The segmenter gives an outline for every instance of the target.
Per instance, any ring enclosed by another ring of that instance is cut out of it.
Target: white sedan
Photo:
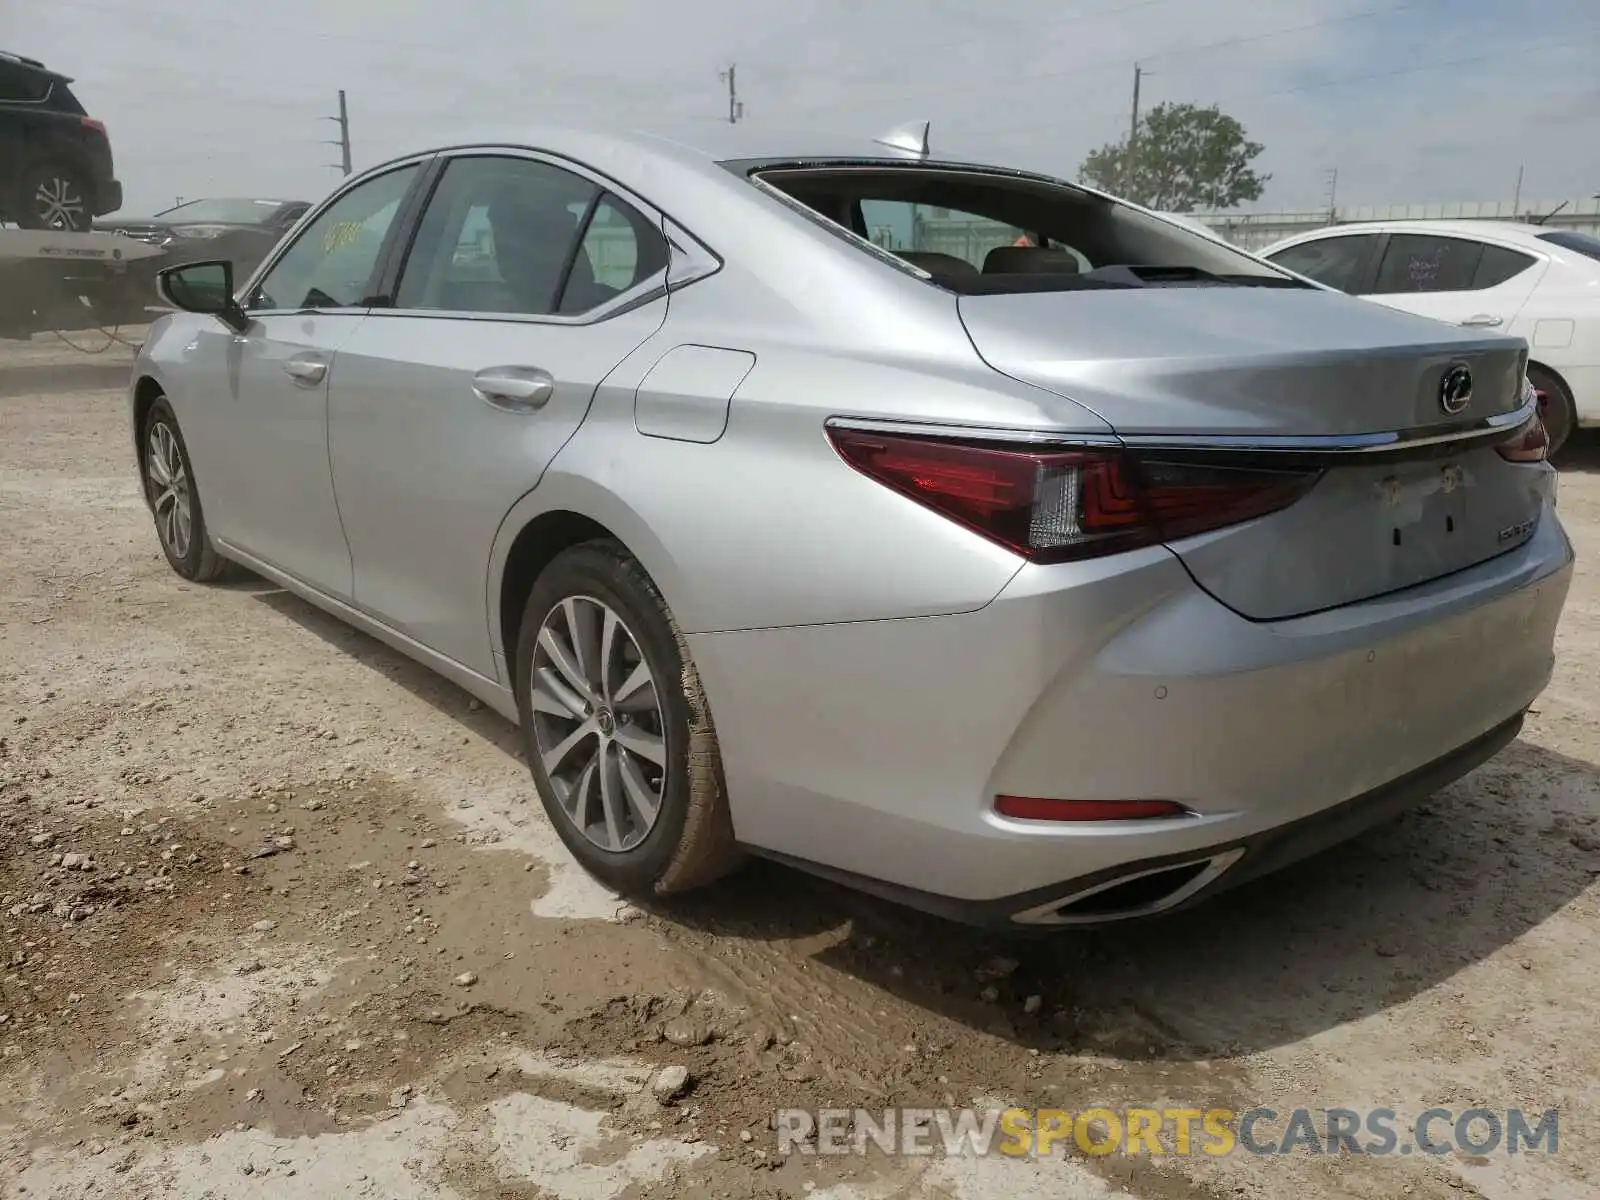
[[[1524,338],[1530,347],[1529,377],[1544,397],[1544,417],[1554,451],[1576,426],[1600,425],[1600,239],[1585,233],[1532,225],[1478,221],[1389,221],[1330,227],[1286,239],[1260,252],[1268,260],[1331,287],[1405,311],[1469,327],[1496,330]]]

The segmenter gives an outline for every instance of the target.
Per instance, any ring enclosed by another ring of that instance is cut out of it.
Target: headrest
[[[893,252],[905,261],[936,275],[975,275],[979,272],[971,263],[956,256],[935,252],[905,251]]]
[[[1078,260],[1072,253],[1061,249],[1027,246],[1001,246],[990,251],[984,260],[983,274],[1029,274],[1038,273],[1077,274],[1081,271]]]

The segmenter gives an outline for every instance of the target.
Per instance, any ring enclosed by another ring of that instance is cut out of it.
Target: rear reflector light
[[[1526,463],[1546,461],[1549,451],[1549,438],[1541,416],[1547,401],[1546,393],[1536,392],[1539,411],[1524,424],[1512,438],[1498,446],[1501,456],[1511,462]]]
[[[86,128],[93,130],[102,134],[106,134],[106,125],[100,120],[85,116],[80,119],[81,124]]]
[[[1104,555],[1173,540],[1226,526],[1282,509],[1306,493],[1319,472],[1225,467],[1134,458],[1121,449],[1045,449],[1013,444],[833,427],[827,433],[840,456],[858,471],[1033,561],[1056,562]]]
[[[1095,822],[1179,817],[1190,813],[1183,805],[1168,800],[1133,800],[1111,801],[1069,800],[998,795],[995,801],[995,809],[1000,815],[1017,819],[1068,822]]]

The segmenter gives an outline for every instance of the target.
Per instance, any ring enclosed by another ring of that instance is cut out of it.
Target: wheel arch
[[[1566,392],[1569,398],[1573,396],[1573,388],[1560,369],[1530,353],[1528,368],[1541,370],[1551,376]]]
[[[133,385],[131,400],[131,429],[137,464],[142,475],[146,466],[145,459],[146,450],[142,434],[150,412],[157,400],[166,396],[166,390],[156,378],[149,374],[141,374]]]
[[[585,478],[551,472],[507,513],[496,536],[491,553],[486,601],[491,645],[503,684],[514,689],[513,668],[524,605],[535,579],[561,551],[583,542],[603,538],[617,541],[641,564],[677,618],[681,620],[673,599],[681,593],[673,560],[632,506],[603,486]]]

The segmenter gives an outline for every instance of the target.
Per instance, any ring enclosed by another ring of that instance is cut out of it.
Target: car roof
[[[1539,232],[1551,232],[1546,228],[1523,223],[1485,220],[1438,220],[1413,219],[1395,220],[1361,221],[1309,231],[1281,240],[1278,245],[1301,242],[1329,236],[1344,236],[1365,233],[1419,233],[1460,237],[1476,240],[1503,241],[1548,250],[1549,244],[1538,237]]]
[[[886,166],[924,162],[955,167],[997,169],[1026,176],[1035,173],[967,156],[947,157],[934,152],[928,159],[879,143],[857,131],[843,133],[743,127],[709,119],[703,122],[644,128],[620,125],[573,125],[545,124],[466,130],[449,139],[437,140],[413,153],[447,150],[467,146],[505,145],[547,150],[582,160],[605,148],[619,149],[687,165],[705,165],[735,162],[792,162],[827,161],[880,162]]]
[[[48,68],[40,61],[12,52],[0,50],[0,60],[12,65],[34,70],[47,76],[57,83],[68,84],[72,82],[70,78]]]

